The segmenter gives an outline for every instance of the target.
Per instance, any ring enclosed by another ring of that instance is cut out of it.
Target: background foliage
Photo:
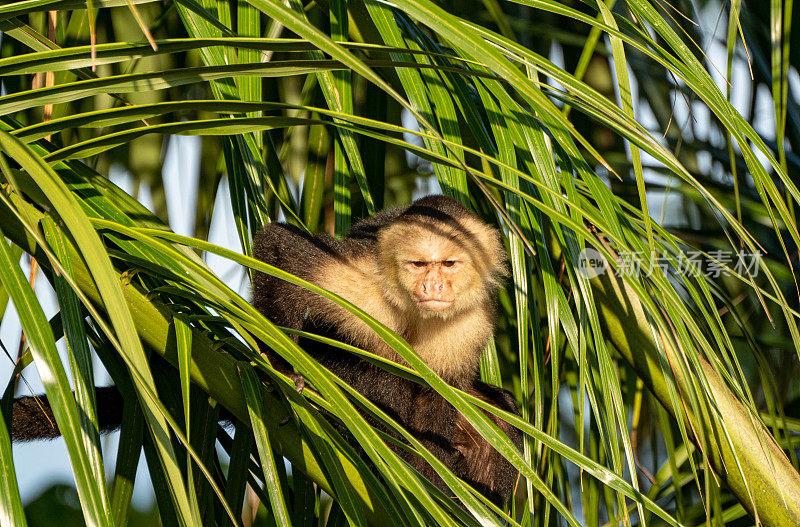
[[[13,302],[25,333],[24,344],[4,343],[16,367],[1,402],[6,420],[21,371],[34,362],[65,437],[83,521],[91,525],[136,524],[130,501],[139,456],[145,454],[161,524],[469,524],[572,525],[631,524],[796,525],[800,520],[798,343],[797,224],[800,119],[792,0],[757,3],[622,2],[362,0],[27,0],[0,5],[0,170],[0,229],[10,243],[0,243],[0,306]],[[523,417],[504,416],[527,433],[523,452],[518,452],[464,394],[445,385],[394,335],[374,325],[414,368],[383,367],[431,385],[457,406],[522,472],[516,499],[501,512],[439,466],[457,499],[449,499],[404,465],[354,408],[376,415],[377,409],[329,374],[258,313],[203,261],[214,253],[243,266],[283,275],[249,258],[253,233],[267,221],[286,220],[311,230],[345,235],[354,221],[437,186],[504,231],[514,274],[501,294],[497,336],[482,360],[482,378],[513,390]],[[199,174],[191,237],[172,234],[177,212],[167,207],[164,157],[177,135],[200,135]],[[96,427],[93,357],[97,355],[127,400],[115,466],[106,466]],[[0,429],[0,524],[37,524],[44,496],[23,509],[6,422]],[[49,321],[17,261],[31,254],[54,289],[60,310]],[[244,256],[207,243],[214,215],[230,206]],[[259,339],[290,361],[312,387],[301,396],[258,354]],[[619,279],[580,273],[582,248],[599,249],[614,270],[625,270],[631,254],[641,266]],[[685,256],[699,253],[725,273],[686,273]],[[133,190],[126,194],[105,177],[121,169],[131,175]],[[330,423],[343,423],[365,451],[356,454]],[[216,426],[221,406],[239,419],[232,429]],[[742,267],[739,258],[761,253],[760,267]],[[62,338],[67,346],[67,365],[56,350]],[[148,192],[150,211],[136,200]]]

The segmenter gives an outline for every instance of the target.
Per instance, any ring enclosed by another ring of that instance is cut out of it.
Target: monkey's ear
[[[397,253],[397,248],[402,247],[404,242],[413,236],[410,234],[408,226],[399,222],[392,222],[380,230],[377,237],[377,253],[379,260],[383,267],[384,271],[395,272],[395,260]]]
[[[503,243],[501,234],[497,229],[492,229],[495,242],[496,259],[495,264],[492,269],[499,277],[507,278],[511,276],[511,268],[508,256]]]
[[[472,215],[471,217],[465,219],[465,227],[479,244],[481,249],[480,253],[483,257],[480,267],[486,272],[497,278],[506,278],[510,276],[510,267],[507,254],[502,240],[502,236],[499,230],[487,224]]]

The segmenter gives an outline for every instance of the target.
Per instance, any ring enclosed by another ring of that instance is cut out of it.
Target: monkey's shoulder
[[[341,253],[340,258],[327,261],[320,265],[314,278],[317,285],[344,298],[355,305],[373,315],[378,314],[388,308],[388,304],[383,294],[382,280],[378,262],[373,252],[361,250],[358,246],[345,246],[345,250]]]
[[[408,207],[399,207],[385,210],[374,215],[363,219],[359,221],[352,227],[351,231],[346,240],[351,243],[356,243],[362,246],[369,246],[376,243],[379,232],[398,218]]]
[[[315,274],[320,265],[339,264],[348,265],[351,260],[370,256],[373,250],[374,236],[367,234],[385,224],[387,219],[372,221],[374,217],[358,223],[356,227],[356,236],[349,236],[343,239],[337,239],[326,233],[310,233],[290,224],[273,222],[263,227],[254,239],[254,257],[265,262],[297,275],[305,277]]]
[[[368,252],[348,256],[340,260],[331,260],[322,265],[314,278],[316,284],[348,301],[394,331],[401,333],[405,330],[405,319],[395,306],[391,304],[384,293],[385,286],[374,254]],[[346,309],[328,300],[324,300],[309,312],[314,322],[335,329],[335,333],[341,338],[350,343],[390,358],[395,358],[395,354],[375,333],[366,323]]]
[[[314,263],[331,258],[338,258],[341,252],[340,244],[333,237],[322,234],[311,234],[295,226],[284,223],[270,223],[262,228],[254,239],[254,258],[294,274],[299,274],[295,271],[312,270]]]
[[[339,241],[328,234],[311,234],[291,225],[280,223],[271,223],[263,228],[254,239],[254,255],[257,259],[308,281],[340,296],[370,313],[381,312],[382,306],[376,297],[380,295],[375,279],[378,272],[372,244],[364,240],[346,238]],[[257,272],[254,277],[253,290],[253,304],[274,321],[296,327],[306,325],[306,321],[329,326],[353,325],[352,316],[333,302],[305,289],[264,273]]]

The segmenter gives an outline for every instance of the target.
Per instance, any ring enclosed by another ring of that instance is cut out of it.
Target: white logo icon
[[[592,248],[586,248],[579,254],[578,263],[578,272],[584,277],[588,279],[594,278],[605,273],[608,268],[608,263],[605,257],[598,251]]]

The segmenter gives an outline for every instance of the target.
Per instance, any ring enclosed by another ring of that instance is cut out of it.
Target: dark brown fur
[[[11,432],[13,441],[22,442],[43,439],[53,439],[61,436],[53,413],[46,396],[25,396],[14,400]],[[118,390],[113,386],[96,388],[96,394],[98,418],[101,433],[107,433],[119,428],[121,424],[123,400]]]
[[[340,241],[326,234],[311,235],[287,224],[269,224],[255,238],[256,258],[341,295],[403,336],[437,373],[450,383],[506,411],[517,412],[509,393],[476,380],[479,356],[493,330],[497,276],[505,273],[505,256],[496,231],[481,222],[459,203],[439,195],[418,200],[408,208],[385,211],[355,225],[350,235]],[[299,344],[320,362],[403,425],[455,473],[498,504],[505,503],[513,491],[518,472],[476,432],[460,414],[435,391],[390,374],[346,352],[302,338]],[[420,314],[400,297],[403,291],[386,292],[398,282],[378,253],[394,250],[391,243],[409,244],[417,230],[457,242],[461,251],[470,252],[475,264],[469,278],[480,277],[467,293],[472,296],[463,310],[453,314]],[[337,305],[309,291],[262,273],[255,273],[253,305],[275,324],[331,337],[355,345],[398,362],[404,362],[365,325]],[[427,463],[398,449],[408,462],[433,482],[445,490],[444,483]],[[505,422],[489,416],[520,447],[520,433]],[[396,242],[390,238],[399,229]]]

